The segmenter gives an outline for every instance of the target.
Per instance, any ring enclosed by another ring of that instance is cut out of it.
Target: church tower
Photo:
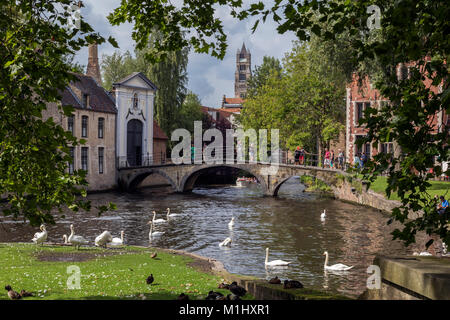
[[[249,50],[245,48],[245,43],[243,43],[242,48],[237,50],[236,59],[235,83],[235,97],[238,98],[245,99],[247,92],[247,82],[251,77],[251,54]]]
[[[100,72],[100,68],[98,58],[98,47],[96,43],[92,43],[94,44],[90,44],[88,48],[89,52],[88,63],[86,73],[87,76],[89,76],[93,77],[99,86],[102,86],[101,76]]]

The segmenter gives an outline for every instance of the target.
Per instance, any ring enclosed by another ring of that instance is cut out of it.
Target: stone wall
[[[385,211],[390,212],[396,207],[401,205],[401,201],[388,200],[382,195],[375,192],[371,190],[366,190],[366,186],[359,181],[357,181],[353,184],[343,179],[338,182],[336,186],[332,186],[333,191],[336,198],[340,200],[350,201],[359,204],[368,206]]]

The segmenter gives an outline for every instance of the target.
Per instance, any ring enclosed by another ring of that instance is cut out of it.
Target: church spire
[[[101,86],[102,84],[100,70],[98,59],[98,48],[97,43],[94,43],[89,45],[89,55],[87,68],[86,73],[87,76],[90,76],[95,79],[98,85]]]
[[[245,48],[245,43],[244,41],[240,52],[243,53],[247,53],[246,46]]]

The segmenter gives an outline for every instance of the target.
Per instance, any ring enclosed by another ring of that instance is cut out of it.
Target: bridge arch
[[[177,190],[177,186],[175,182],[173,180],[164,170],[160,170],[156,168],[153,169],[149,169],[144,171],[140,171],[129,180],[128,186],[126,186],[127,191],[128,190],[135,190],[144,179],[153,174],[156,174],[161,176],[167,180],[170,184],[174,190]]]
[[[199,168],[197,167],[193,167],[193,170],[185,174],[181,180],[179,187],[179,192],[186,192],[192,190],[198,177],[203,173],[208,170],[217,168],[217,169],[226,167],[238,169],[249,173],[254,176],[261,185],[264,191],[268,189],[267,184],[263,176],[262,176],[253,170],[248,168],[248,166],[241,166],[237,164],[236,165],[228,164],[213,164],[215,165],[210,165]]]

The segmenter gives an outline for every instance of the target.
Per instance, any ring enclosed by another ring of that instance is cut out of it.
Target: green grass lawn
[[[0,299],[8,299],[7,292],[3,287],[9,284],[14,290],[19,292],[23,289],[34,292],[35,297],[24,298],[28,300],[52,299],[143,299],[142,293],[146,299],[163,300],[175,300],[181,292],[188,294],[191,300],[204,299],[210,290],[218,291],[225,295],[231,293],[227,290],[217,289],[217,285],[223,280],[219,277],[200,271],[190,266],[194,259],[183,255],[173,254],[150,248],[129,247],[110,249],[83,247],[79,250],[69,246],[52,246],[46,245],[42,247],[32,244],[10,243],[0,243],[0,283],[4,292],[0,295]],[[71,274],[67,274],[67,267],[72,265],[79,266],[81,275],[80,289],[68,289],[67,282]],[[146,285],[146,278],[152,273],[155,279],[152,285]],[[150,253],[156,251],[158,255],[156,259],[150,259]],[[247,294],[244,298],[252,299],[251,295]]]
[[[443,195],[447,197],[447,200],[450,196],[450,182],[439,181],[435,181],[429,180],[431,185],[427,190],[428,194],[433,197],[436,195]],[[387,184],[387,177],[382,176],[378,176],[376,180],[370,185],[370,189],[378,193],[385,195],[385,191]],[[389,199],[392,200],[401,200],[396,193],[392,193]],[[449,193],[446,195],[447,191]]]

